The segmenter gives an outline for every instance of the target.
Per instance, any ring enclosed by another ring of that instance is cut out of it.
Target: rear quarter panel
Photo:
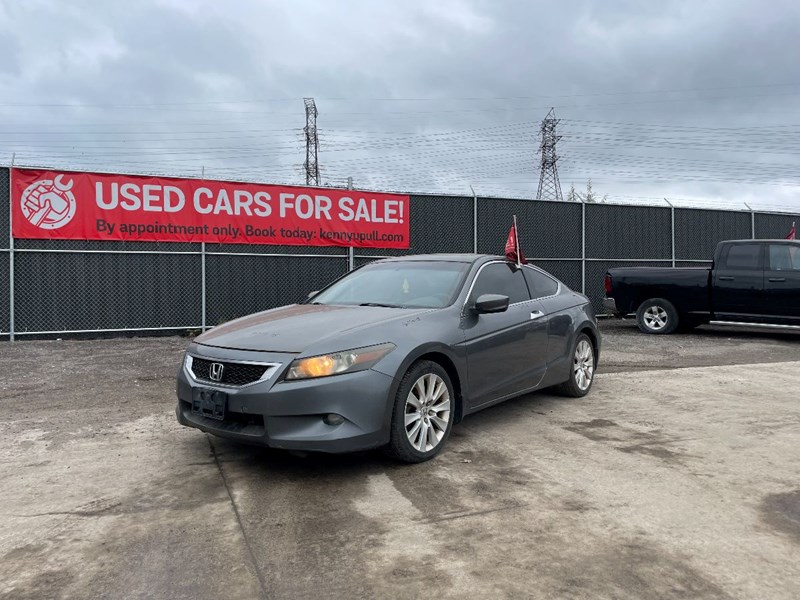
[[[594,323],[594,314],[587,297],[563,286],[560,294],[540,300],[548,317],[548,337],[547,360],[548,365],[569,353],[573,342],[575,329],[581,322],[589,320]]]
[[[548,338],[548,367],[545,377],[540,385],[540,389],[567,381],[571,375],[572,357],[572,352],[577,336],[586,331],[594,341],[596,361],[599,361],[602,338],[597,326],[596,316],[591,304],[586,297],[570,291],[583,301],[579,304],[571,303],[564,306],[561,310],[550,317],[550,332]]]

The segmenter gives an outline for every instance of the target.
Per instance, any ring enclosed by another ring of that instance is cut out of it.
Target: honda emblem
[[[224,369],[224,365],[221,363],[211,363],[209,371],[210,380],[220,382],[222,379]]]

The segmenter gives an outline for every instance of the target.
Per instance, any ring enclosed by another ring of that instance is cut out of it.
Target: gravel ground
[[[662,336],[641,334],[633,319],[611,319],[599,321],[604,338],[600,369],[604,373],[707,366],[766,363],[800,360],[800,331],[703,326],[691,333]]]
[[[412,467],[392,463],[376,452],[300,459],[285,453],[244,447],[178,426],[174,417],[174,378],[187,337],[0,343],[0,426],[0,598],[372,598],[379,597],[504,598],[800,598],[800,408],[796,402],[800,334],[703,328],[693,335],[645,336],[629,321],[605,321],[601,370],[591,395],[570,401],[543,392],[516,399],[469,417],[455,429],[445,451],[433,461]]]
[[[144,414],[161,409],[172,400],[174,380],[181,356],[190,339],[182,337],[157,337],[153,338],[121,338],[97,340],[25,341],[13,344],[0,343],[0,365],[9,376],[0,381],[0,400],[7,411],[17,416],[16,421],[23,427],[33,419],[48,419],[48,426],[58,431],[71,431],[85,425],[85,411],[90,410],[102,423],[128,422]],[[632,320],[605,320],[600,322],[603,339],[600,373],[610,373],[706,366],[764,363],[800,360],[800,333],[703,327],[691,334],[677,334],[666,337],[641,334]]]

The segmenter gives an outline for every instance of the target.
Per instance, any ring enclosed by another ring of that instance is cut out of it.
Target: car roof
[[[440,254],[429,254],[409,255],[393,257],[388,257],[381,262],[422,261],[457,262],[468,263],[472,263],[487,259],[500,258],[491,255],[466,253],[458,254],[438,253]]]

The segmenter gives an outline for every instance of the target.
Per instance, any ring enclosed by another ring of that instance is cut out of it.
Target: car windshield
[[[311,302],[322,304],[379,306],[410,308],[441,308],[451,304],[461,287],[462,282],[469,267],[469,263],[441,261],[393,261],[372,264],[355,271],[312,298]]]

